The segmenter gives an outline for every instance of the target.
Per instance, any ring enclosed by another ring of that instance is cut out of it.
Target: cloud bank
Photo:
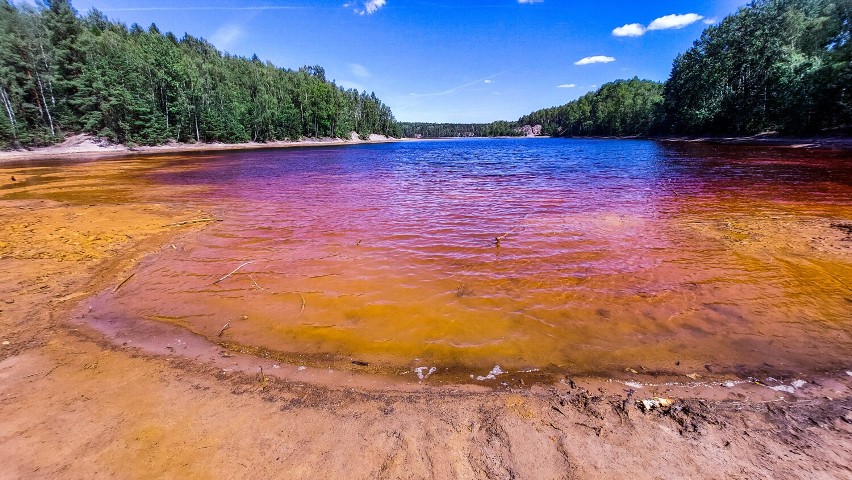
[[[576,86],[576,84],[575,84],[571,83],[573,84],[566,84],[558,85],[557,88],[575,88]]]

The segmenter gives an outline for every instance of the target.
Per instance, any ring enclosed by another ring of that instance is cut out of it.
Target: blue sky
[[[501,119],[513,120],[536,109],[563,104],[611,80],[636,77],[662,81],[668,76],[673,58],[692,44],[709,22],[717,21],[746,4],[748,0],[666,0],[649,2],[596,0],[185,0],[75,0],[74,5],[81,14],[95,7],[114,20],[147,26],[155,22],[162,31],[171,31],[180,37],[185,32],[208,39],[221,50],[244,56],[255,54],[282,67],[295,68],[304,65],[321,65],[337,84],[375,92],[402,121],[461,122],[488,122]]]

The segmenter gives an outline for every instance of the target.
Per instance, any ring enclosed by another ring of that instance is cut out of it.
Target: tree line
[[[436,138],[459,137],[483,137],[516,136],[521,135],[516,122],[502,121],[497,121],[490,123],[437,123],[415,122],[399,122],[401,135],[408,138]]]
[[[216,141],[232,143],[254,141],[292,140],[304,137],[348,137],[352,131],[364,136],[374,133],[392,136],[402,135],[390,109],[373,94],[342,88],[326,78],[324,68],[310,65],[296,70],[278,68],[269,62],[222,53],[206,40],[187,35],[179,39],[171,33],[161,33],[154,24],[147,29],[111,21],[96,9],[81,17],[67,0],[45,0],[40,8],[0,1],[0,147],[40,146],[55,143],[70,133],[86,132],[125,144],[159,144],[172,140],[184,142]]]
[[[527,125],[542,125],[542,134],[554,136],[623,136],[725,134],[746,135],[769,131],[792,135],[831,133],[849,134],[852,123],[852,0],[756,0],[716,24],[706,28],[692,47],[674,60],[670,76],[664,83],[637,79],[617,80],[564,105],[535,111],[522,117],[507,128],[518,130]],[[488,123],[474,128],[463,127],[462,132],[475,131],[488,137]],[[454,131],[438,124],[428,128],[421,126],[419,132]]]

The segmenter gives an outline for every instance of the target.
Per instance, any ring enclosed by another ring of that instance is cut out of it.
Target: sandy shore
[[[296,141],[253,142],[231,144],[202,142],[196,143],[170,143],[154,146],[139,146],[133,147],[105,142],[89,135],[75,135],[56,145],[25,150],[16,150],[0,151],[0,163],[10,161],[56,159],[90,159],[134,155],[149,155],[170,153],[199,152],[291,148],[339,146],[372,143],[386,143],[397,142],[402,140],[380,135],[372,134],[368,140],[362,140],[355,135],[349,139],[327,138],[313,139],[309,138]]]
[[[696,143],[720,145],[765,146],[800,148],[820,148],[842,150],[852,150],[852,137],[818,137],[804,138],[786,137],[771,135],[755,135],[753,136],[732,137],[718,136],[676,137],[652,137],[651,139],[662,142],[677,143]]]
[[[758,385],[673,387],[662,383],[636,388],[599,379],[564,378],[558,384],[525,389],[437,386],[360,376],[355,373],[318,371],[302,378],[295,366],[275,365],[261,358],[238,356],[202,342],[218,360],[205,358],[174,330],[149,331],[147,344],[137,344],[128,325],[110,337],[78,321],[91,294],[118,287],[148,252],[170,247],[177,237],[204,228],[204,223],[174,224],[211,214],[170,203],[135,200],[118,192],[97,203],[74,201],[76,193],[104,187],[81,184],[79,179],[116,166],[90,165],[64,171],[60,181],[10,186],[10,176],[27,177],[24,167],[0,166],[0,275],[0,473],[0,478],[729,478],[844,478],[852,474],[852,375],[818,379],[787,393]],[[644,412],[640,402],[659,396],[672,399],[673,405]],[[176,185],[157,193],[162,198],[181,193]]]

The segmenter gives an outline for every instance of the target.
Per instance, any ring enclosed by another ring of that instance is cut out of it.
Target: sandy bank
[[[852,464],[852,376],[816,379],[787,391],[746,384],[731,388],[715,385],[676,389],[662,383],[639,388],[600,380],[565,378],[556,384],[529,389],[438,387],[415,384],[413,389],[382,382],[371,386],[355,373],[317,371],[335,379],[326,382],[297,377],[299,369],[260,358],[236,358],[216,348],[217,363],[191,354],[188,342],[170,332],[148,337],[156,353],[121,332],[109,339],[81,325],[75,316],[93,293],[117,288],[148,252],[171,248],[181,237],[204,227],[204,223],[177,223],[213,215],[192,205],[155,200],[181,197],[186,187],[168,186],[143,199],[115,185],[85,183],[84,178],[109,178],[116,164],[91,164],[65,169],[55,181],[0,189],[0,395],[0,478],[667,478],[844,478]],[[637,401],[658,396],[674,399],[672,406],[643,413]],[[0,178],[29,175],[19,167],[0,167]],[[120,168],[146,168],[127,161]]]
[[[351,139],[326,138],[313,139],[309,138],[296,141],[255,142],[239,143],[178,143],[174,142],[155,146],[141,146],[131,147],[102,141],[89,135],[75,135],[56,145],[25,150],[0,151],[0,163],[9,161],[55,159],[90,159],[134,155],[152,155],[166,153],[232,151],[264,149],[319,147],[398,142],[403,140],[380,135],[372,134],[368,140],[362,140],[354,134]]]

